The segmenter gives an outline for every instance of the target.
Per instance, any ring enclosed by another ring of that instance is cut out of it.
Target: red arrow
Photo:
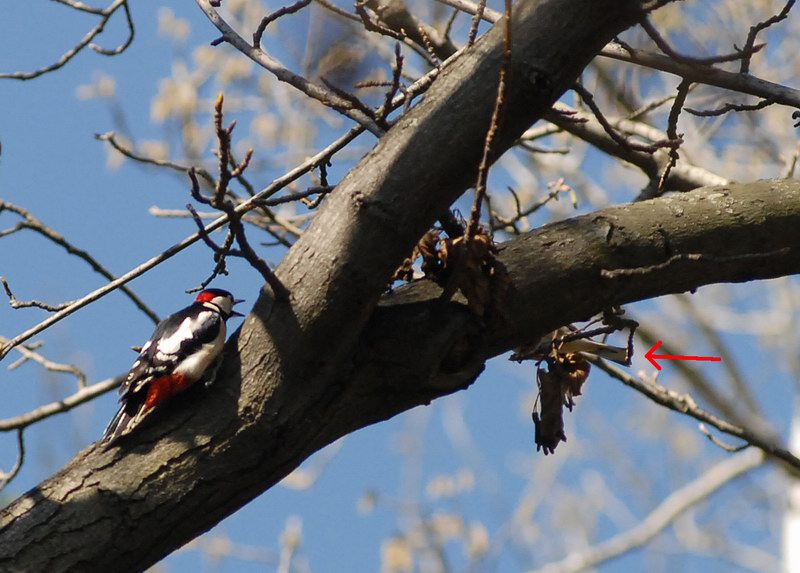
[[[654,352],[662,345],[662,341],[658,340],[654,345],[645,355],[645,358],[650,361],[657,370],[662,370],[661,366],[657,363],[656,359],[673,360],[709,361],[716,362],[720,362],[722,358],[713,356],[694,356],[672,355],[658,355]]]

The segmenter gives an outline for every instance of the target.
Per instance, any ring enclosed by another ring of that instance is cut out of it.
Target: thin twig
[[[445,24],[442,34],[443,39],[447,42],[453,44],[450,36],[451,31],[456,19],[460,12],[461,11],[457,9],[453,9]]]
[[[75,365],[56,362],[48,359],[39,353],[35,351],[34,345],[19,345],[15,348],[23,357],[8,367],[8,370],[14,370],[26,362],[31,361],[37,363],[48,371],[74,375],[77,381],[78,387],[80,390],[86,386],[86,374]],[[5,338],[0,337],[0,343],[8,342]],[[40,346],[36,344],[36,349]]]
[[[16,298],[11,289],[5,277],[0,276],[0,280],[7,296],[8,296],[10,306],[15,309],[26,308],[39,308],[51,312],[56,312],[68,306],[72,301],[65,302],[58,305],[51,305],[42,301],[35,300],[21,301]]]
[[[472,46],[476,39],[479,25],[484,13],[486,9],[486,0],[479,0],[476,8],[474,12],[468,36],[467,46]]]
[[[481,208],[486,189],[490,159],[496,133],[505,101],[506,80],[511,58],[511,0],[505,0],[505,12],[503,50],[503,57],[500,68],[497,91],[489,127],[485,138],[482,157],[479,165],[475,196],[467,229],[467,242],[471,240],[477,231],[479,223]]]
[[[85,306],[99,299],[179,253],[202,238],[199,233],[194,233],[116,279],[78,299],[69,306],[19,334],[0,347],[0,359],[6,356],[12,348],[26,341]],[[242,214],[258,207],[258,202],[272,195],[328,159],[363,132],[361,125],[352,128],[326,148],[277,179],[253,197],[238,205],[235,210]],[[205,226],[207,234],[221,227],[229,220],[226,214]]]
[[[752,56],[754,52],[755,41],[758,34],[769,27],[785,19],[795,3],[795,0],[788,0],[783,9],[778,14],[774,15],[766,20],[758,23],[750,27],[747,38],[742,50],[746,55],[741,59],[740,74],[747,74],[749,73]]]
[[[381,24],[376,17],[374,20],[366,8],[367,0],[355,0],[354,7],[356,13],[359,17],[366,31],[376,32],[390,37],[401,42],[405,39],[405,35]]]
[[[221,17],[209,0],[195,0],[198,5],[209,20],[222,34],[222,39],[230,44],[254,62],[274,75],[278,80],[289,84],[308,96],[345,115],[378,137],[382,136],[385,130],[379,127],[374,120],[365,114],[361,110],[355,109],[348,102],[332,91],[305,78],[291,71],[280,62],[259,48],[250,44],[229,25],[226,20]]]
[[[698,428],[713,444],[730,453],[735,453],[751,447],[751,444],[745,442],[744,444],[738,446],[734,446],[727,444],[712,434],[710,430],[706,427],[704,423],[699,423]]]
[[[220,92],[214,107],[214,124],[219,146],[219,175],[213,198],[202,197],[198,180],[194,175],[194,171],[190,169],[189,176],[192,183],[191,192],[193,198],[198,202],[209,205],[227,215],[229,228],[229,237],[234,236],[239,249],[235,250],[231,249],[234,240],[226,240],[222,247],[215,244],[205,231],[199,217],[190,205],[186,206],[192,212],[201,237],[214,253],[216,264],[209,281],[225,270],[225,257],[236,256],[243,258],[260,272],[275,294],[277,300],[288,300],[288,291],[263,259],[259,257],[249,243],[241,219],[242,215],[238,213],[233,203],[226,199],[229,181],[245,172],[252,155],[252,149],[248,151],[243,160],[230,169],[231,136],[235,126],[235,121],[225,128],[223,124],[223,96]]]
[[[141,155],[126,147],[118,141],[114,132],[108,132],[101,134],[96,134],[95,139],[109,143],[114,149],[123,155],[135,161],[160,167],[165,167],[183,173],[188,173],[191,167],[170,161],[152,158]],[[196,169],[196,173],[211,186],[216,186],[216,182],[212,175],[204,168]]]
[[[84,261],[97,273],[112,282],[116,280],[115,276],[86,251],[75,246],[54,230],[47,226],[25,209],[0,199],[0,214],[5,210],[15,213],[24,220],[17,227],[21,229],[28,229],[37,233],[64,249],[70,254]],[[153,311],[131,290],[127,287],[119,288],[134,304],[138,308],[155,323],[159,322],[159,316]],[[42,303],[35,305],[41,308],[46,308]],[[6,286],[6,293],[11,292]],[[62,310],[60,306],[57,306],[58,310]],[[0,353],[0,358],[5,354]]]
[[[763,98],[773,97],[777,103],[794,108],[800,108],[800,90],[795,89],[751,75],[719,69],[711,66],[702,66],[677,61],[665,55],[624,45],[617,40],[608,44],[599,52],[600,56],[627,62],[676,75],[700,84],[710,85],[737,92]],[[464,0],[436,0],[469,14],[476,14],[477,4]],[[492,23],[497,22],[503,14],[486,8],[482,16],[485,21]]]
[[[738,50],[733,53],[707,57],[702,57],[686,56],[675,51],[661,35],[649,19],[645,17],[640,22],[641,26],[654,42],[661,51],[673,60],[680,63],[698,66],[708,66],[713,64],[722,63],[740,60],[745,57],[749,57],[761,50],[765,44],[755,45],[751,45],[742,50]]]
[[[91,6],[78,1],[72,0],[53,0],[56,2],[67,6],[78,11],[80,11],[96,15],[103,15],[104,9]]]
[[[84,387],[64,399],[41,406],[24,414],[0,420],[0,432],[22,429],[51,416],[69,411],[75,407],[91,400],[116,388],[123,382],[127,375],[125,374]]]
[[[22,72],[0,73],[0,79],[30,80],[59,69],[71,60],[87,46],[99,54],[113,56],[121,53],[130,46],[134,38],[135,32],[129,6],[127,0],[116,0],[106,8],[101,10],[94,9],[78,2],[70,2],[63,0],[57,0],[62,4],[83,12],[90,13],[100,17],[100,21],[75,45],[63,54],[58,60],[51,64],[30,72]],[[125,41],[116,48],[110,50],[104,49],[93,43],[93,40],[101,34],[115,12],[121,8],[125,12],[128,29],[128,36]]]
[[[631,121],[640,119],[647,115],[651,111],[655,110],[676,98],[674,95],[668,95],[663,97],[656,99],[629,113],[626,117],[626,119]]]
[[[591,92],[578,83],[573,85],[573,90],[576,91],[591,110],[608,135],[620,146],[630,150],[638,151],[648,153],[655,153],[658,149],[670,147],[677,147],[683,142],[679,139],[666,139],[654,142],[651,144],[643,144],[632,141],[624,137],[613,127],[597,105]]]
[[[335,14],[348,20],[358,22],[360,21],[360,18],[356,15],[349,12],[337,6],[331,2],[327,0],[313,0],[318,4]]]
[[[691,82],[687,80],[682,80],[678,86],[676,95],[668,117],[667,135],[669,140],[674,141],[682,141],[682,134],[678,134],[677,129],[678,120],[691,86]],[[666,190],[666,185],[672,170],[676,165],[679,159],[678,146],[668,148],[668,152],[669,160],[666,164],[659,178],[657,186],[657,196],[663,195]]]
[[[690,108],[684,108],[686,112],[699,117],[711,117],[723,115],[732,111],[737,112],[755,111],[763,109],[775,103],[777,99],[774,97],[773,97],[763,99],[755,104],[739,104],[727,103],[719,108],[712,110],[698,110]]]
[[[201,239],[200,233],[194,233],[116,279],[77,300],[69,306],[19,334],[0,348],[0,361],[4,358],[13,347],[29,339],[87,305],[99,299],[172,257]],[[275,180],[251,198],[236,206],[236,213],[243,214],[258,207],[259,202],[272,196],[307,172],[328,162],[333,156],[366,130],[363,126],[357,125],[315,155]],[[406,89],[404,93],[399,93],[393,102],[395,108],[407,104],[416,96],[426,91],[441,72],[441,68],[434,68]],[[223,215],[205,227],[207,233],[220,228],[228,221],[227,215]],[[450,59],[457,56],[459,52]]]
[[[548,564],[541,568],[527,573],[576,573],[594,568],[646,544],[652,540],[691,507],[706,500],[721,488],[735,479],[762,465],[764,457],[760,451],[754,450],[735,455],[717,464],[696,479],[670,494],[643,520],[634,527],[607,540],[596,545],[573,552],[561,561]]]
[[[123,3],[123,8],[126,19],[126,24],[128,28],[128,35],[125,41],[114,48],[108,49],[93,43],[89,43],[89,48],[101,55],[110,56],[115,56],[124,52],[133,42],[135,35],[135,31],[134,24],[128,0]]]
[[[295,13],[309,5],[312,0],[300,0],[289,6],[283,7],[269,14],[262,19],[253,36],[253,46],[258,48],[261,44],[262,37],[268,25],[282,16]]]
[[[241,252],[231,248],[231,243],[228,239],[234,236],[229,232],[223,244],[228,246],[222,247],[216,244],[206,231],[202,220],[197,212],[191,204],[187,204],[186,207],[195,223],[203,241],[208,247],[224,260],[225,255],[237,256],[241,256]],[[189,172],[193,182],[193,190],[195,189],[196,179],[193,172]]]
[[[205,232],[202,222],[193,207],[187,203],[187,208],[192,214],[194,220],[198,227],[199,232],[205,236],[204,240],[214,253],[214,258],[216,262],[215,266],[211,274],[196,287],[185,290],[188,293],[198,292],[204,290],[218,275],[228,275],[226,261],[227,255],[236,255],[238,252],[241,257],[241,252],[231,248],[235,239],[235,233],[229,228],[228,232],[221,246],[217,246],[208,236]]]
[[[701,253],[680,253],[672,256],[662,263],[642,267],[611,269],[601,269],[600,276],[607,279],[614,279],[625,277],[643,276],[654,272],[661,271],[681,262],[700,262],[722,264],[750,259],[755,260],[762,260],[782,256],[789,252],[789,247],[787,247],[764,253],[748,253],[739,255],[727,256],[722,257]]]
[[[350,109],[356,109],[380,124],[380,122],[375,111],[353,94],[337,86],[323,76],[320,76],[320,81],[333,93],[348,103]],[[384,124],[380,126],[383,129],[388,129],[388,126]]]
[[[262,205],[269,206],[275,206],[305,199],[313,195],[317,195],[323,197],[332,191],[334,187],[330,185],[321,185],[308,188],[304,191],[288,194],[280,197],[268,199],[261,202]]]
[[[658,404],[707,424],[722,432],[743,440],[796,469],[800,469],[800,459],[784,448],[775,443],[772,436],[767,437],[752,431],[747,428],[735,425],[714,415],[699,407],[688,394],[680,394],[664,387],[653,381],[635,377],[620,369],[602,360],[589,360],[596,366],[624,384],[643,394]]]
[[[392,107],[392,103],[394,99],[401,87],[400,81],[402,73],[404,59],[402,55],[399,42],[395,44],[395,59],[392,68],[392,78],[389,86],[389,90],[386,92],[382,106],[377,110],[376,115],[381,121],[385,121]]]
[[[25,446],[24,444],[23,429],[19,427],[16,432],[17,434],[17,447],[18,451],[17,458],[13,467],[9,472],[4,472],[0,471],[0,491],[6,487],[18,474],[24,462],[25,454]]]

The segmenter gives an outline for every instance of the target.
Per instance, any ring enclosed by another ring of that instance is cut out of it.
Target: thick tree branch
[[[606,210],[548,226],[501,246],[499,260],[510,276],[505,318],[483,330],[462,304],[438,302],[439,288],[425,280],[384,297],[350,355],[328,379],[324,388],[313,388],[306,378],[278,381],[261,370],[273,367],[256,332],[276,312],[261,303],[230,344],[222,380],[202,399],[190,397],[171,408],[129,446],[104,452],[89,447],[59,473],[0,513],[0,568],[11,559],[44,570],[80,569],[71,559],[74,551],[98,570],[112,566],[107,548],[114,548],[116,570],[141,569],[278,481],[314,451],[352,431],[472,384],[486,359],[568,321],[584,319],[610,305],[689,290],[708,283],[755,280],[800,272],[800,182],[783,180],[700,190]],[[278,350],[281,360],[318,363],[319,349],[300,346]],[[274,325],[270,333],[278,339],[278,328],[291,331],[296,325]],[[603,271],[638,271],[604,278]],[[674,259],[679,254],[694,254],[692,258]],[[164,528],[147,527],[158,521]]]
[[[617,157],[639,168],[651,179],[657,179],[669,159],[669,152],[664,148],[653,153],[649,153],[622,146],[610,138],[594,115],[576,110],[560,104],[558,109],[550,112],[545,118],[555,125],[596,147],[607,154]],[[702,186],[727,184],[728,180],[701,167],[694,165],[684,160],[672,168],[665,183],[667,190],[687,191]],[[655,140],[666,138],[666,134],[643,123],[630,120],[623,119],[612,122],[615,128],[627,133],[633,133]],[[558,112],[561,111],[569,111],[569,116]]]
[[[298,240],[276,272],[291,294],[289,301],[273,304],[266,289],[230,346],[219,382],[205,397],[201,391],[177,400],[130,441],[110,450],[86,449],[61,471],[0,513],[0,565],[32,570],[141,570],[209,528],[281,479],[306,457],[342,435],[469,385],[478,375],[486,358],[564,323],[587,316],[611,304],[689,289],[713,281],[748,280],[798,271],[798,190],[788,182],[754,193],[701,192],[606,211],[553,226],[509,244],[499,256],[511,279],[504,317],[484,327],[459,303],[441,304],[427,283],[413,286],[375,310],[379,296],[393,270],[433,221],[474,181],[497,90],[498,69],[502,58],[502,29],[493,29],[444,69],[421,103],[400,119],[329,197],[311,227]],[[640,2],[632,0],[526,0],[517,2],[513,13],[511,58],[504,116],[496,134],[493,159],[514,143],[531,122],[541,117],[604,44],[639,17]],[[600,271],[633,268],[645,271],[604,278]],[[679,259],[664,267],[675,253],[709,257]],[[754,252],[774,255],[742,260]]]

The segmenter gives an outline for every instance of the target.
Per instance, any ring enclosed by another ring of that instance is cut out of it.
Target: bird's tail
[[[153,409],[147,408],[143,402],[137,404],[135,403],[127,402],[122,404],[106,428],[100,442],[106,448],[110,447],[120,438],[132,432],[135,428],[139,426],[144,419]]]

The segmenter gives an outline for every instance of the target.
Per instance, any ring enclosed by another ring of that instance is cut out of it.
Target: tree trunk
[[[266,290],[230,343],[219,381],[207,394],[197,392],[176,401],[123,446],[105,451],[91,445],[65,467],[0,513],[0,571],[140,571],[208,529],[283,478],[311,454],[345,434],[472,384],[490,357],[570,321],[585,318],[612,305],[690,289],[707,283],[752,280],[799,272],[800,268],[800,185],[786,180],[710,190],[614,208],[549,226],[502,246],[499,259],[510,280],[500,311],[485,325],[460,303],[439,303],[437,287],[421,281],[377,302],[393,270],[433,221],[473,182],[496,94],[503,36],[502,23],[444,69],[421,103],[401,119],[332,193],[310,228],[289,252],[277,273],[292,294],[288,302],[274,303]],[[507,149],[530,124],[545,113],[600,48],[639,17],[643,2],[631,0],[517,1],[513,18],[511,74],[493,156]]]
[[[300,346],[267,352],[273,333],[284,328],[263,299],[230,344],[222,379],[206,396],[196,395],[180,400],[140,434],[131,445],[106,452],[93,446],[80,453],[67,467],[0,513],[0,569],[31,571],[105,570],[126,571],[141,570],[207,529],[284,477],[310,454],[346,434],[472,384],[488,358],[566,322],[583,319],[609,306],[691,289],[705,284],[762,279],[800,272],[800,182],[783,180],[694,191],[683,195],[612,208],[545,227],[501,246],[499,260],[510,277],[502,323],[483,328],[463,304],[438,302],[439,287],[425,280],[383,297],[347,360],[340,362],[324,385],[300,377],[277,382],[274,372],[285,362],[306,362],[321,370],[327,366],[317,348]]]

